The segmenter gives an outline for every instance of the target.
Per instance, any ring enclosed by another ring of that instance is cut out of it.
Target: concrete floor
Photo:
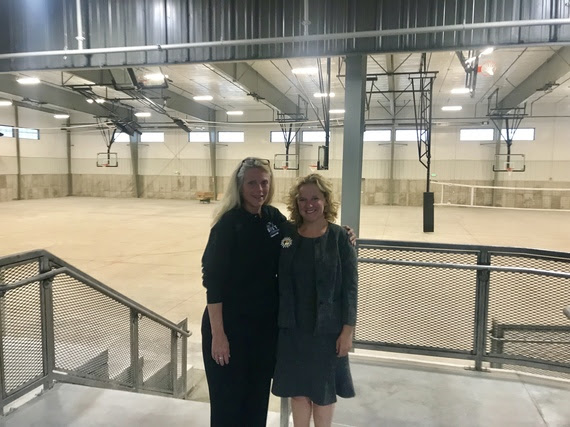
[[[122,293],[175,322],[188,318],[190,330],[194,332],[190,344],[190,363],[201,366],[199,325],[205,302],[205,292],[201,285],[200,260],[208,236],[211,220],[216,204],[201,204],[196,201],[92,198],[69,197],[65,198],[6,202],[0,204],[0,256],[42,248],[49,251]],[[422,233],[422,208],[416,207],[363,206],[361,212],[360,238],[376,239],[517,246],[566,251],[570,251],[570,212],[534,211],[441,207],[435,207],[435,233]],[[418,419],[414,421],[410,419],[397,425],[425,425],[424,420]],[[272,400],[271,408],[278,411],[278,401]],[[284,205],[276,205],[285,213]]]
[[[357,395],[354,399],[339,399],[335,409],[333,427],[410,426],[434,427],[479,426],[540,426],[557,427],[570,426],[570,383],[555,383],[537,378],[520,376],[511,372],[476,372],[441,366],[425,366],[398,361],[381,361],[355,357],[351,364]],[[64,384],[57,384],[54,389],[31,401],[0,420],[0,427],[40,426],[45,427],[124,426],[153,427],[159,425],[176,427],[180,426],[207,427],[209,423],[209,405],[205,403]],[[269,412],[267,427],[279,427],[279,414]]]

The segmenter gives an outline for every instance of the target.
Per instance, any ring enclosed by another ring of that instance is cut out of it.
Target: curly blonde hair
[[[299,195],[300,188],[304,185],[311,184],[315,184],[317,187],[324,195],[326,204],[324,211],[325,219],[329,222],[334,223],[338,215],[339,203],[334,199],[332,183],[320,174],[312,174],[298,179],[297,183],[290,189],[287,200],[287,208],[290,213],[290,219],[295,225],[299,226],[302,224],[303,220],[298,208],[297,199]]]

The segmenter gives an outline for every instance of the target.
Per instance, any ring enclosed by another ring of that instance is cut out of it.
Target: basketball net
[[[507,167],[509,168],[506,168],[509,178],[510,177],[512,176],[513,168]]]
[[[309,169],[311,173],[315,173],[317,170],[317,165],[309,165]]]

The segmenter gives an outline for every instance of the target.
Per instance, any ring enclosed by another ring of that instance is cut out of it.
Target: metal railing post
[[[44,389],[51,389],[53,386],[53,371],[55,368],[55,347],[54,324],[53,301],[53,278],[49,278],[41,281],[40,290],[40,301],[42,333],[42,351],[43,373],[45,379],[44,384]],[[39,261],[40,266],[40,274],[49,272],[51,269],[50,259],[46,256],[42,256]]]
[[[280,407],[280,427],[288,427],[289,425],[290,403],[290,399],[288,398],[281,398]]]
[[[181,370],[182,368],[181,377],[181,387],[183,389],[178,391],[182,394],[178,397],[186,398],[186,394],[188,390],[187,379],[187,373],[188,369],[187,364],[187,344],[188,338],[185,336],[181,336],[181,340],[180,345],[182,346],[181,351],[182,360],[181,361]],[[186,318],[177,325],[182,329],[185,330],[187,329],[188,319]]]
[[[476,274],[476,289],[475,308],[474,331],[475,370],[482,371],[482,364],[486,351],[486,329],[488,314],[489,290],[490,270],[478,270]],[[485,248],[479,251],[477,259],[477,265],[481,265],[490,266],[490,254]]]
[[[132,377],[133,385],[133,389],[138,392],[142,385],[142,379],[140,374],[139,357],[139,313],[135,309],[131,308],[130,311],[130,316],[131,320],[130,325],[130,352],[131,362],[130,369]]]
[[[492,330],[492,334],[491,353],[496,354],[503,354],[504,346],[504,331],[502,325],[500,325],[495,321],[493,321]],[[503,365],[502,363],[492,362],[490,365],[491,368],[496,368],[501,369]]]
[[[177,396],[178,394],[177,367],[178,369],[178,336],[177,331],[171,330],[171,354],[170,367],[171,365],[170,374],[170,380],[172,387],[172,392],[173,396]]]

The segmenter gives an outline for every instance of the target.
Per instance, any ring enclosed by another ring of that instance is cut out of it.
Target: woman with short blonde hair
[[[282,224],[281,253],[279,263],[279,313],[278,317],[279,333],[276,368],[273,380],[273,394],[282,397],[290,397],[294,423],[295,427],[309,427],[312,418],[316,427],[331,427],[336,396],[347,398],[355,395],[348,359],[356,317],[357,293],[357,269],[356,254],[346,230],[334,223],[338,214],[338,203],[334,200],[331,182],[318,174],[311,174],[299,180],[290,190],[288,204],[291,222]]]
[[[325,179],[322,175],[314,173],[299,179],[295,185],[290,189],[287,200],[287,208],[290,213],[290,219],[294,224],[299,225],[302,223],[302,218],[299,212],[297,201],[299,194],[299,190],[303,185],[310,184],[315,184],[319,190],[323,193],[327,207],[325,209],[324,215],[326,220],[331,223],[335,223],[338,215],[339,203],[334,200],[332,184],[329,180]]]

